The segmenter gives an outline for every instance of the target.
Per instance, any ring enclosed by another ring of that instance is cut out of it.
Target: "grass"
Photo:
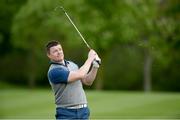
[[[91,119],[149,119],[180,119],[180,93],[152,93],[134,92],[112,91],[86,91],[87,96],[89,105],[91,112]],[[33,90],[25,89],[19,89],[2,89],[0,92],[0,119],[54,119],[55,110],[54,99],[53,92],[52,94],[51,89],[37,89]]]

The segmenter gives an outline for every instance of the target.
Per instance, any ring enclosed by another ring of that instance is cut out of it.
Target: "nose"
[[[61,49],[60,51],[59,49],[58,54],[62,54],[63,53]]]

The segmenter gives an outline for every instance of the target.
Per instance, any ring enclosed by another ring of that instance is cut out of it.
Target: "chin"
[[[59,59],[56,61],[61,62],[65,59]]]

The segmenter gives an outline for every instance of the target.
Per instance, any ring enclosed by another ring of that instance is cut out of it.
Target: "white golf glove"
[[[95,59],[93,62],[93,67],[95,68],[99,68],[99,65],[97,61]]]
[[[99,67],[101,63],[101,60],[98,55],[93,62],[93,67],[98,68],[99,68]]]

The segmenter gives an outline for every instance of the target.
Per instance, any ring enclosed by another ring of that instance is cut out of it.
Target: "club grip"
[[[100,65],[101,65],[101,60],[94,60]]]

